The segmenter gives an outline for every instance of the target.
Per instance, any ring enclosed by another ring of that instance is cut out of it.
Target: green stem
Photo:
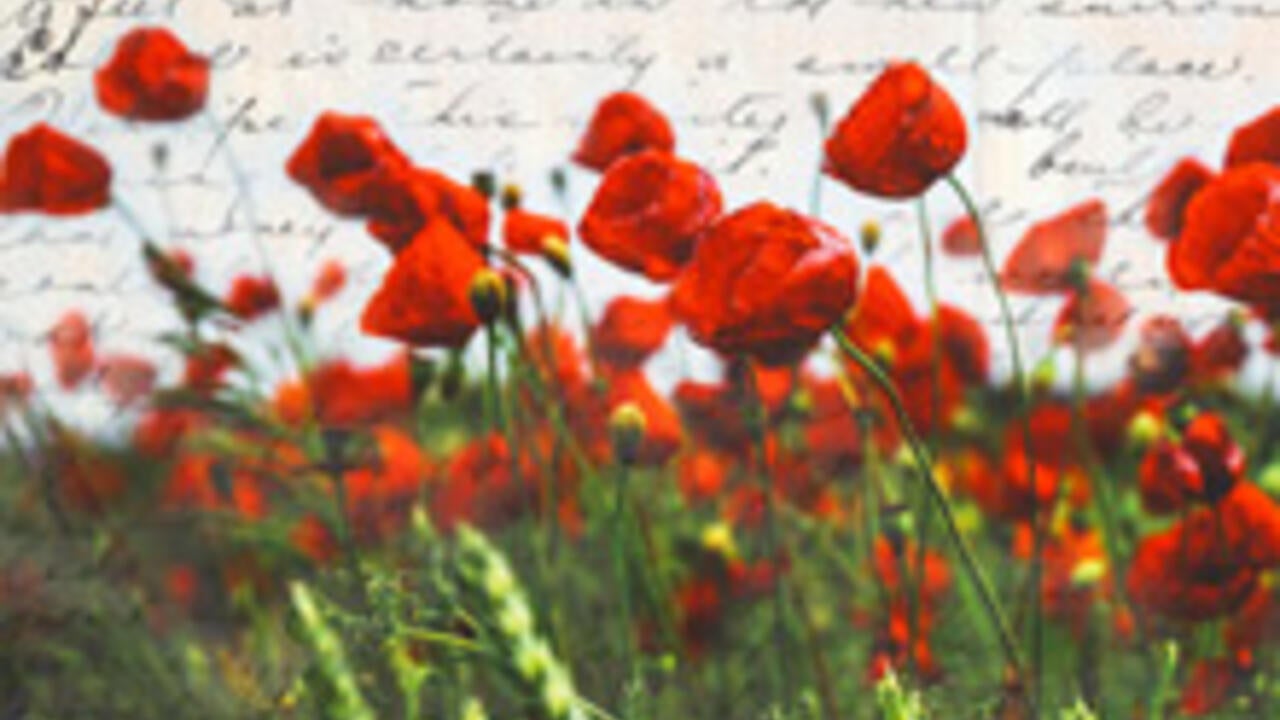
[[[621,638],[624,652],[626,681],[630,682],[636,671],[636,667],[633,626],[634,622],[626,545],[628,538],[627,491],[630,469],[626,463],[619,463],[615,487],[614,505],[610,528],[614,567],[621,598]]]
[[[1033,681],[1031,692],[1033,698],[1039,693],[1043,670],[1043,609],[1040,597],[1043,569],[1044,528],[1035,520],[1039,515],[1039,481],[1034,454],[1034,433],[1030,417],[1032,400],[1011,306],[1001,283],[981,214],[974,199],[960,180],[953,175],[948,175],[945,180],[960,200],[973,224],[979,243],[984,270],[991,284],[999,306],[1006,342],[1010,350],[1011,372],[1018,399],[1017,412],[1021,420],[1021,425],[1026,475],[1030,492],[1033,539],[1033,554],[1030,573],[1031,577],[1032,606],[1031,621]]]
[[[1026,677],[1018,647],[1001,606],[974,553],[960,529],[951,505],[934,473],[932,459],[928,449],[919,436],[907,413],[900,396],[892,382],[872,359],[856,346],[836,327],[830,332],[846,356],[863,370],[889,402],[918,467],[919,473],[943,519],[945,528],[960,558],[964,570],[977,593],[1000,644],[1008,665],[1021,679]]]

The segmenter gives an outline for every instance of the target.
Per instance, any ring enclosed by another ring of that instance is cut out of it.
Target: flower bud
[[[873,254],[880,244],[882,237],[882,227],[876,220],[868,220],[862,226],[860,230],[860,243],[863,251],[868,255]]]
[[[496,193],[497,182],[492,172],[484,170],[474,172],[471,179],[471,184],[473,188],[487,199],[492,199]]]
[[[572,262],[568,244],[564,238],[554,235],[550,235],[543,240],[542,247],[542,255],[557,273],[567,279],[572,277]]]
[[[479,270],[473,277],[469,289],[469,296],[472,306],[480,320],[486,324],[492,323],[505,308],[508,290],[506,280],[497,272],[490,269]]]
[[[737,557],[737,549],[732,532],[732,528],[728,523],[721,521],[710,524],[703,529],[700,540],[703,549],[722,557],[731,559]]]
[[[521,187],[517,184],[513,183],[508,183],[502,187],[500,197],[500,203],[503,210],[508,211],[520,208],[522,204],[523,194]]]
[[[1129,441],[1138,449],[1144,448],[1156,441],[1161,436],[1163,429],[1160,417],[1149,411],[1143,411],[1135,415],[1128,425],[1127,434]]]
[[[647,429],[647,418],[639,406],[631,402],[627,402],[615,407],[608,421],[609,433],[616,459],[624,465],[631,465],[637,461]]]

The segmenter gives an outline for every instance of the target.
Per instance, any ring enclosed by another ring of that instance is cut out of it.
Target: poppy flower
[[[443,481],[436,489],[431,504],[432,516],[442,529],[449,532],[464,522],[491,528],[518,516],[528,508],[536,507],[537,498],[533,465],[526,453],[516,454],[500,433],[492,433],[475,439],[456,452],[445,468]]]
[[[234,279],[223,304],[231,314],[245,321],[252,321],[279,307],[281,299],[278,287],[269,276],[240,275]]]
[[[863,444],[860,440],[862,432],[855,414],[850,411],[849,399],[845,395],[846,391],[838,379],[832,378],[809,378],[805,384],[810,409],[804,425],[804,437],[807,454],[820,470],[831,472],[849,472],[858,467],[862,460]]]
[[[1096,351],[1108,347],[1120,337],[1127,321],[1134,311],[1126,296],[1111,284],[1091,278],[1082,290],[1072,291],[1056,318],[1054,324],[1054,338],[1058,343],[1075,347],[1084,352]]]
[[[189,117],[204,108],[209,84],[210,64],[206,58],[192,52],[169,30],[157,26],[132,30],[119,40],[111,57],[95,74],[94,81],[98,103],[108,112],[126,119],[148,121],[176,121]]]
[[[11,373],[0,373],[0,420],[2,420],[6,412],[13,408],[21,406],[29,397],[34,387],[34,384],[30,375],[24,372],[15,372]]]
[[[420,346],[462,347],[481,324],[470,299],[470,286],[475,275],[487,266],[477,247],[468,242],[451,224],[436,222],[429,224],[398,257],[362,313],[361,324],[363,332]]]
[[[726,485],[729,473],[729,462],[723,454],[708,450],[697,450],[682,457],[679,463],[677,478],[681,493],[686,503],[690,504],[711,501],[719,497]]]
[[[826,141],[824,171],[858,191],[885,198],[906,198],[918,196],[953,169],[967,148],[967,131],[963,117],[951,96],[931,79],[926,70],[914,63],[890,64],[839,123]]]
[[[619,296],[609,302],[592,332],[592,348],[601,361],[616,367],[638,367],[663,346],[674,322],[667,298],[645,299],[628,296]]]
[[[1276,251],[1280,227],[1280,167],[1256,164],[1230,169],[1205,186],[1188,204],[1184,228],[1180,236],[1169,244],[1166,259],[1170,275],[1175,285],[1184,290],[1208,290],[1242,302],[1270,307],[1280,305],[1280,252]]]
[[[1177,238],[1182,231],[1187,206],[1196,193],[1213,179],[1213,172],[1197,160],[1188,158],[1181,161],[1161,180],[1149,198],[1144,220],[1149,231],[1158,238],[1169,240]]]
[[[531,254],[542,254],[546,241],[550,238],[558,238],[562,241],[567,241],[569,237],[569,228],[564,222],[556,218],[527,211],[520,208],[515,208],[507,211],[504,217],[502,232],[504,245],[513,252]]]
[[[1094,266],[1101,257],[1106,236],[1107,222],[1107,208],[1100,200],[1090,200],[1031,226],[1006,259],[1000,275],[1000,283],[1007,291],[1036,295],[1061,293],[1074,288],[1079,265]]]
[[[240,363],[240,356],[226,343],[202,343],[191,350],[187,356],[183,374],[183,387],[199,392],[209,392],[221,386],[224,375]]]
[[[1225,167],[1231,168],[1254,163],[1263,163],[1280,167],[1280,106],[1276,106],[1266,113],[1236,130],[1231,138],[1225,160]]]
[[[155,385],[157,370],[154,364],[147,359],[133,355],[117,354],[102,359],[98,364],[97,374],[103,389],[113,402],[120,406],[128,406],[145,397]]]
[[[1206,412],[1197,416],[1183,432],[1182,447],[1195,461],[1202,477],[1204,499],[1212,503],[1228,494],[1242,478],[1246,468],[1246,461],[1242,448],[1235,441],[1221,416],[1215,413]]]
[[[620,160],[609,167],[578,227],[583,242],[595,252],[621,268],[643,274],[655,282],[671,281],[692,256],[696,239],[722,212],[722,199],[714,179],[700,167],[663,152],[646,151]]]
[[[306,383],[316,420],[324,425],[334,427],[352,427],[394,418],[410,411],[414,400],[409,356],[402,353],[392,357],[387,363],[367,368],[358,368],[346,360],[340,359],[324,363],[311,372]]]
[[[372,184],[387,172],[407,167],[410,161],[389,139],[375,120],[368,117],[325,112],[317,118],[307,136],[287,161],[286,169],[290,178],[309,190],[318,202],[334,213],[341,215],[359,215],[368,213],[373,194]]]
[[[573,161],[582,166],[604,173],[618,158],[648,150],[670,153],[675,149],[675,137],[671,125],[664,115],[638,94],[623,91],[610,94],[599,103],[573,155]]]
[[[1138,606],[1173,620],[1200,622],[1232,613],[1253,593],[1259,581],[1259,568],[1235,550],[1243,540],[1236,527],[1221,533],[1209,511],[1204,510],[1167,530],[1144,538],[1137,547],[1128,572],[1127,585],[1131,598]]]
[[[1178,444],[1163,438],[1147,449],[1139,468],[1139,488],[1144,508],[1154,514],[1169,514],[1186,507],[1190,500],[1203,494],[1203,478],[1195,458]]]
[[[982,240],[976,224],[970,216],[966,215],[953,221],[944,229],[941,239],[941,243],[943,251],[953,256],[964,257],[980,255],[982,251]]]
[[[805,355],[827,330],[844,317],[857,299],[859,264],[851,243],[834,229],[818,221],[765,202],[758,202],[724,217],[707,230],[673,292],[673,309],[696,341],[726,356],[747,355],[767,365],[787,364]]]
[[[413,167],[401,167],[385,171],[369,182],[365,211],[368,216],[367,231],[394,253],[400,253],[431,221],[438,220],[449,224],[477,248],[487,247],[490,223],[489,203],[485,196],[470,186],[459,183],[440,173],[429,169]]]
[[[1244,336],[1241,322],[1235,315],[1230,315],[1193,343],[1191,363],[1193,378],[1200,382],[1214,382],[1230,377],[1240,370],[1248,356],[1249,349]]]
[[[1245,687],[1248,679],[1248,673],[1230,658],[1212,658],[1195,661],[1178,703],[1181,714],[1191,717],[1198,717],[1208,715],[1222,709],[1234,693]]]
[[[339,261],[335,259],[329,259],[320,266],[313,280],[310,296],[314,303],[324,302],[332,298],[341,292],[347,281],[347,274],[345,266]]]
[[[43,123],[39,123],[12,137],[6,148],[0,173],[0,212],[34,211],[52,215],[81,215],[100,209],[109,203],[112,170],[106,159],[95,149]]]
[[[1188,375],[1191,366],[1192,340],[1176,318],[1166,315],[1156,315],[1146,320],[1140,329],[1137,346],[1129,359],[1129,375],[1142,392],[1159,394],[1171,392],[1181,385]]]
[[[868,269],[861,296],[844,329],[845,334],[857,345],[873,353],[891,367],[895,355],[917,330],[920,322],[910,301],[901,287],[886,268],[877,264]]]
[[[48,334],[48,343],[57,381],[62,388],[69,390],[76,387],[91,374],[95,365],[95,353],[91,328],[84,314],[78,311],[72,311],[64,314]]]

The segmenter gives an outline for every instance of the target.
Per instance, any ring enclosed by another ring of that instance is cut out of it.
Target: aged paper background
[[[388,347],[356,336],[353,322],[389,260],[355,223],[336,222],[284,179],[283,162],[318,112],[329,108],[375,115],[418,161],[462,178],[482,167],[525,186],[532,209],[560,212],[548,189],[548,169],[563,164],[586,117],[602,94],[627,86],[645,94],[677,121],[680,153],[713,169],[732,207],[763,197],[807,209],[821,142],[810,99],[821,92],[840,115],[887,59],[914,58],[927,65],[962,103],[974,132],[962,173],[989,207],[998,251],[1007,249],[1029,222],[1096,194],[1108,201],[1114,225],[1102,268],[1142,309],[1179,312],[1194,329],[1221,318],[1222,303],[1168,292],[1161,247],[1141,230],[1140,211],[1147,191],[1176,158],[1192,153],[1216,166],[1231,128],[1280,102],[1280,0],[99,0],[0,0],[0,138],[43,119],[86,139],[108,153],[116,168],[118,193],[152,233],[195,254],[203,280],[220,290],[235,271],[256,271],[268,260],[291,297],[301,296],[320,260],[335,256],[353,263],[354,284],[319,323],[328,350],[374,356]],[[67,308],[81,307],[93,317],[102,348],[158,353],[154,336],[175,321],[141,269],[136,232],[114,212],[70,222],[7,216],[0,225],[0,369],[26,368],[45,381],[42,333]],[[89,74],[121,32],[138,23],[170,25],[194,48],[217,59],[213,96],[206,116],[163,129],[130,127],[104,115],[93,106]],[[921,301],[913,206],[869,201],[827,181],[822,189],[822,215],[852,235],[868,217],[886,222],[886,241],[875,259],[890,264]],[[995,305],[973,262],[944,259],[942,296],[991,321]],[[606,267],[576,248],[589,294],[598,300],[626,287],[646,294],[661,291]],[[1040,356],[1057,302],[1019,302],[1026,344]],[[954,218],[959,207],[943,187],[927,199],[936,226]],[[569,171],[574,216],[591,196],[592,175]],[[162,174],[151,160],[157,143],[165,145],[170,161]],[[653,371],[661,377],[688,360],[661,358]],[[96,410],[81,403],[75,410],[93,420]]]

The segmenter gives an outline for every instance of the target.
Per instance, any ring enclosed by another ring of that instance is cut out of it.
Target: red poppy
[[[527,455],[522,453],[516,458],[501,433],[492,433],[472,441],[457,452],[447,465],[443,484],[437,488],[432,501],[432,515],[443,530],[452,531],[461,521],[491,527],[518,516],[525,510],[536,506],[537,501],[533,467]]]
[[[470,299],[470,287],[475,274],[486,267],[481,253],[448,223],[430,223],[400,255],[365,308],[361,320],[363,332],[420,346],[462,347],[481,324]]]
[[[723,454],[708,450],[697,450],[682,457],[679,463],[678,476],[678,484],[682,495],[688,504],[711,501],[717,499],[725,487],[729,472],[729,463]]]
[[[670,152],[675,148],[675,135],[666,117],[642,97],[634,93],[624,91],[612,94],[603,99],[597,107],[573,156],[575,163],[602,173],[619,158],[647,150]]]
[[[341,292],[346,283],[347,275],[345,266],[339,261],[335,259],[329,259],[322,264],[316,273],[313,281],[310,295],[313,302],[320,303],[331,299]]]
[[[828,472],[848,472],[858,467],[863,457],[862,433],[855,415],[850,409],[849,399],[845,395],[845,390],[840,381],[834,378],[808,378],[805,385],[810,407],[809,413],[804,426],[805,447],[809,458],[821,469]]]
[[[748,355],[767,365],[785,364],[803,357],[830,327],[843,318],[857,299],[859,264],[851,243],[829,225],[761,201],[726,216],[710,228],[699,243],[694,256],[677,283],[673,295],[673,311],[686,325],[695,340],[727,356]]]
[[[1280,207],[1280,168],[1266,165],[1249,165],[1229,170],[1208,184],[1189,202],[1182,234],[1168,246],[1167,262],[1171,278],[1178,287],[1187,290],[1210,290],[1242,302],[1270,306],[1280,303]]]
[[[967,130],[959,108],[945,90],[934,82],[927,72],[915,63],[891,64],[853,106],[826,142],[824,171],[859,191],[887,198],[905,198],[919,195],[952,170],[962,157],[967,147]]]
[[[880,265],[873,265],[867,273],[861,297],[844,329],[845,334],[858,346],[872,353],[891,367],[896,355],[918,328],[920,322],[910,301],[900,286],[886,268]]]
[[[1179,709],[1182,714],[1193,717],[1208,715],[1222,709],[1234,693],[1239,691],[1247,683],[1248,674],[1230,658],[1199,659],[1194,665],[1183,689],[1179,703]]]
[[[1082,290],[1072,291],[1056,318],[1054,325],[1054,338],[1059,343],[1072,346],[1086,352],[1100,350],[1113,344],[1121,335],[1128,319],[1133,313],[1133,309],[1125,295],[1109,283],[1091,278]]]
[[[1264,163],[1280,167],[1280,105],[1236,130],[1231,138],[1225,160],[1226,167],[1231,168],[1254,163]]]
[[[1107,228],[1107,208],[1101,201],[1091,200],[1031,226],[1006,259],[1001,274],[1001,283],[1007,291],[1031,294],[1051,294],[1064,292],[1075,287],[1075,274],[1080,263],[1090,267],[1097,263],[1102,254]]]
[[[1242,323],[1235,315],[1229,315],[1202,337],[1196,340],[1192,349],[1191,366],[1194,379],[1201,382],[1212,382],[1226,379],[1239,371],[1248,357],[1249,349],[1244,337]]]
[[[318,422],[326,426],[349,427],[369,424],[403,415],[411,409],[414,400],[409,357],[401,352],[382,365],[366,368],[357,368],[348,361],[340,359],[324,363],[311,372],[306,383],[312,408]]]
[[[1196,193],[1213,179],[1213,172],[1197,160],[1188,158],[1181,161],[1163,178],[1152,193],[1147,206],[1145,217],[1145,223],[1150,232],[1157,237],[1167,240],[1171,240],[1181,235],[1187,206]]]
[[[978,227],[970,215],[965,215],[953,221],[945,229],[941,237],[942,250],[951,255],[961,257],[980,255],[982,251],[982,239],[978,231]]]
[[[54,215],[76,215],[88,213],[104,207],[110,202],[111,168],[105,158],[95,149],[43,123],[38,123],[26,131],[13,136],[6,147],[0,178],[0,212],[34,211]]]
[[[244,321],[254,320],[279,307],[281,299],[278,287],[270,277],[264,276],[241,275],[234,279],[223,303],[229,312]]]
[[[133,355],[117,354],[102,359],[98,365],[98,376],[104,390],[114,403],[121,406],[130,405],[145,397],[155,385],[157,370],[154,364],[145,358]]]
[[[362,116],[350,116],[326,111],[317,118],[308,135],[287,161],[287,172],[292,179],[307,188],[320,203],[333,212],[342,215],[358,215],[367,213],[372,199],[372,183],[390,171],[407,167],[410,161],[389,139],[375,120]]]
[[[659,282],[672,280],[690,258],[699,234],[720,215],[722,207],[721,195],[713,178],[699,167],[666,153],[647,151],[623,159],[612,165],[604,176],[578,228],[584,243],[598,254],[622,268],[646,275],[649,279]]]
[[[32,379],[26,372],[0,373],[0,420],[2,420],[6,412],[13,408],[21,406],[29,398],[34,386]]]
[[[149,121],[174,121],[187,118],[202,109],[205,104],[209,83],[209,60],[193,53],[169,30],[157,27],[135,29],[120,38],[109,61],[95,73],[94,81],[98,102],[108,112],[127,119]]]
[[[1235,441],[1221,416],[1206,412],[1197,416],[1183,432],[1182,447],[1195,461],[1202,477],[1202,491],[1205,501],[1215,502],[1229,493],[1242,478],[1246,468],[1246,460],[1242,449]]]
[[[664,344],[673,324],[668,298],[646,299],[620,295],[608,304],[592,333],[592,347],[599,359],[616,367],[639,367]]]
[[[73,389],[89,376],[95,366],[95,353],[91,328],[85,316],[80,311],[72,311],[63,315],[47,336],[57,382],[65,389]]]
[[[1140,391],[1150,393],[1168,393],[1179,387],[1186,378],[1191,366],[1192,340],[1176,318],[1166,315],[1156,315],[1146,320],[1140,329],[1137,347],[1129,359],[1129,374]]]
[[[234,349],[224,343],[204,343],[194,348],[187,356],[183,377],[183,386],[202,393],[213,390],[221,386],[223,378],[228,371],[239,364],[240,358]]]
[[[967,384],[981,384],[987,380],[990,366],[990,348],[985,330],[978,320],[968,313],[950,304],[943,303],[938,306],[938,331],[941,343],[944,363],[956,371]],[[927,325],[921,332],[925,334],[932,334],[931,326]]]
[[[1186,507],[1189,501],[1203,494],[1204,485],[1199,466],[1193,456],[1177,444],[1166,439],[1158,441],[1147,450],[1139,468],[1139,486],[1144,508],[1154,514],[1169,514]]]
[[[504,217],[502,232],[504,244],[512,252],[532,254],[542,254],[546,241],[551,238],[557,238],[561,241],[567,241],[569,237],[569,227],[562,221],[553,217],[531,212],[519,208],[515,208],[507,211]]]
[[[369,182],[369,195],[365,208],[369,217],[367,225],[368,232],[395,253],[399,253],[418,236],[430,221],[439,220],[449,224],[478,249],[488,245],[490,221],[489,203],[486,197],[470,186],[459,183],[440,173],[425,168],[399,167],[383,172]]]
[[[673,392],[673,398],[686,426],[700,444],[730,453],[742,451],[749,447],[753,440],[746,418],[747,400],[740,389],[723,382],[711,383],[683,380],[677,384]]]

